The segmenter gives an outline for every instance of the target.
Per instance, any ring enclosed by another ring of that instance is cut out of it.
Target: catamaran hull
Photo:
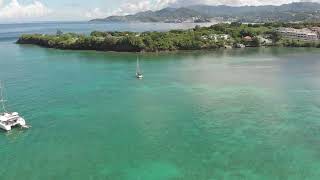
[[[6,131],[10,131],[11,130],[11,126],[7,126],[3,124],[0,124],[0,128]]]
[[[26,126],[26,123],[24,119],[23,118],[19,118],[18,123],[18,125],[22,127]]]
[[[24,119],[20,117],[16,122],[8,125],[6,125],[2,123],[0,123],[0,128],[6,131],[11,131],[12,128],[18,126],[23,127],[27,127],[26,124],[25,120]]]

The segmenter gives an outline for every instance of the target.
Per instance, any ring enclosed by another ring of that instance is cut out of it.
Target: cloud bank
[[[120,4],[118,8],[110,11],[106,11],[103,9],[107,7],[98,7],[91,9],[84,10],[87,8],[85,7],[80,7],[69,9],[65,7],[61,7],[61,9],[55,9],[54,11],[41,2],[42,0],[35,0],[31,3],[25,4],[23,0],[0,0],[0,21],[7,21],[16,20],[20,21],[27,20],[38,20],[42,19],[49,20],[58,20],[62,19],[66,20],[75,19],[86,19],[101,18],[106,17],[112,15],[126,15],[149,10],[155,11],[167,7],[180,7],[198,4],[213,5],[227,5],[232,6],[255,5],[277,5],[290,3],[294,2],[309,1],[316,2],[320,3],[320,0],[128,0],[124,3]],[[64,1],[75,2],[77,1],[71,0],[61,0],[60,1]],[[51,1],[59,1],[60,0],[53,0]],[[85,13],[82,11],[86,11]]]
[[[157,10],[168,6],[176,2],[178,0],[157,0],[153,1],[149,0],[130,0],[132,1],[128,1],[122,5],[115,11],[112,13],[115,14],[122,15],[135,13],[138,12],[149,10]]]
[[[51,13],[53,11],[51,10],[39,1],[35,1],[29,4],[24,5],[18,2],[18,0],[11,0],[8,4],[4,5],[3,4],[3,0],[0,0],[0,19],[8,20],[13,19],[22,19],[29,18],[42,17],[47,15]]]

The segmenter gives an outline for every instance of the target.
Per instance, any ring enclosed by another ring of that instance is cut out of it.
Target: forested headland
[[[320,27],[320,23],[275,23],[253,24],[244,24],[235,22],[233,23],[222,23],[206,27],[195,26],[195,28],[184,30],[172,30],[165,32],[107,32],[93,31],[90,35],[71,33],[64,33],[58,30],[56,34],[25,34],[20,37],[17,42],[19,44],[31,44],[38,45],[43,47],[60,49],[81,50],[113,51],[126,52],[137,52],[144,51],[149,52],[164,51],[187,50],[207,50],[220,48],[243,47],[277,46],[294,47],[320,47],[320,43],[317,41],[310,42],[284,38],[277,32],[277,28],[284,27],[288,27],[300,29],[303,28]]]

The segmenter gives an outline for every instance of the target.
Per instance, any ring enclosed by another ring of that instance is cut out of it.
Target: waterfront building
[[[310,29],[305,28],[301,29],[287,28],[280,28],[276,30],[282,35],[282,36],[286,38],[302,40],[309,41],[314,41],[319,40],[318,33]]]

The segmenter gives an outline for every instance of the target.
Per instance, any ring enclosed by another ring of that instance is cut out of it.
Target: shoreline
[[[210,49],[190,50],[183,50],[165,51],[149,52],[151,51],[145,52],[142,51],[140,52],[117,51],[107,51],[91,50],[87,50],[67,49],[60,49],[48,47],[45,47],[33,44],[23,44],[13,43],[19,45],[26,46],[42,48],[50,50],[54,50],[68,52],[90,53],[105,54],[105,53],[112,54],[118,54],[122,55],[126,54],[131,55],[129,54],[133,54],[152,55],[150,56],[157,55],[169,55],[190,54],[200,54],[204,53],[204,54],[208,53],[209,54],[214,52],[221,53],[229,51],[238,52],[257,49],[255,50],[266,49],[274,50],[281,49],[297,49],[316,50],[320,49],[320,48],[316,47],[298,47],[278,46],[265,46],[255,47],[237,48],[233,48],[229,49],[225,48]]]

